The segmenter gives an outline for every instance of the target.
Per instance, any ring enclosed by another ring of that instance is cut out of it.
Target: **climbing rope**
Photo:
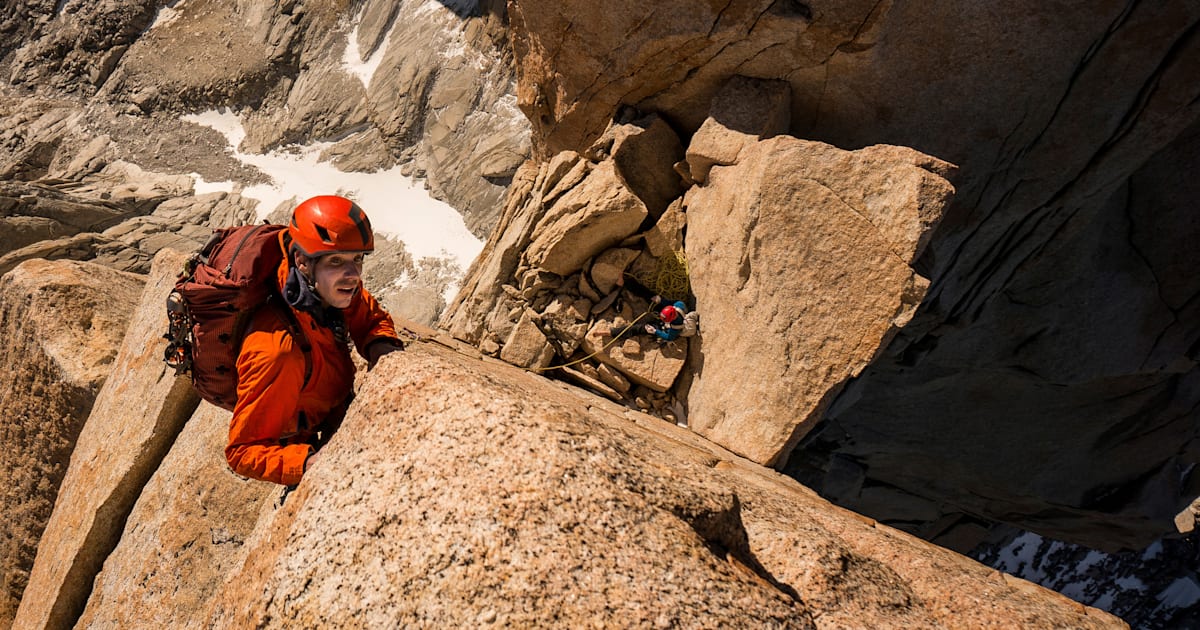
[[[628,332],[634,329],[640,321],[653,311],[648,311],[643,313],[630,324],[618,335],[614,336],[612,340],[597,350],[581,358],[562,365],[557,365],[540,368],[530,368],[530,371],[539,372],[568,367],[582,362],[606,350],[614,344],[623,336]]]
[[[686,299],[690,291],[690,284],[687,260],[682,251],[674,251],[660,259],[656,270],[640,277],[634,276],[638,281],[669,301],[680,301]]]

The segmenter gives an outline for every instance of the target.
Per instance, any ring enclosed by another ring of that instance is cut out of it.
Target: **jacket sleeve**
[[[310,448],[307,444],[282,445],[283,438],[296,433],[298,412],[297,405],[303,385],[305,366],[303,352],[285,331],[254,331],[247,335],[237,361],[238,379],[238,398],[230,425],[228,442],[225,451],[227,461],[234,471],[244,476],[286,485],[299,483]]]
[[[366,289],[362,288],[344,312],[348,330],[360,355],[367,359],[367,349],[370,344],[381,339],[388,339],[399,340],[392,317],[382,307],[377,301]]]

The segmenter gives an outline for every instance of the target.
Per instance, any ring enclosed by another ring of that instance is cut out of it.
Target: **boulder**
[[[214,597],[206,627],[477,626],[631,626],[708,624],[791,628],[884,627],[1124,627],[1117,619],[870,521],[834,507],[801,486],[662,421],[501,364],[460,355],[434,344],[413,344],[406,352],[388,355],[368,374],[347,418],[314,467],[279,510],[266,510],[246,544],[245,560]]]
[[[704,184],[713,165],[728,165],[736,163],[738,155],[743,148],[763,139],[788,133],[791,113],[791,88],[786,82],[757,80],[736,75],[715,95],[709,109],[709,115],[693,136],[686,153],[689,174],[693,181]]]
[[[163,306],[186,256],[166,249],[156,257],[154,269],[129,320],[129,329],[112,365],[112,376],[106,381],[70,455],[70,464],[58,495],[56,505],[38,545],[38,554],[14,622],[14,627],[70,628],[84,609],[94,578],[108,554],[118,544],[124,523],[146,484],[199,401],[187,376],[176,376],[163,362],[165,322]]]
[[[646,231],[643,236],[646,244],[646,251],[655,257],[662,257],[683,251],[683,230],[686,225],[686,216],[682,196],[670,205],[651,229]]]
[[[32,568],[38,542],[49,519],[73,449],[103,382],[109,375],[143,279],[85,262],[30,260],[0,278],[0,336],[6,341],[0,348],[0,409],[4,409],[0,430],[0,508],[5,516],[0,525],[0,627],[10,627]]]
[[[223,455],[231,413],[203,401],[141,492],[125,524],[118,543],[95,578],[90,597],[76,627],[132,628],[158,626],[177,628],[202,626],[210,599],[244,560],[247,540],[264,509],[270,509],[280,493],[279,486],[239,477],[228,468]]]
[[[679,176],[671,166],[683,157],[683,147],[677,134],[662,118],[654,114],[649,114],[625,123],[614,122],[588,151],[589,158],[598,161],[611,157],[623,182],[646,206],[651,216],[659,217],[669,204],[682,193],[683,187]]]
[[[529,266],[539,268],[564,277],[579,270],[587,259],[617,244],[635,232],[648,214],[646,207],[622,182],[615,172],[615,165],[611,159],[593,166],[582,181],[552,201],[534,231],[534,236],[522,258]]]
[[[873,148],[857,152],[842,151],[823,144],[782,136],[745,147],[735,165],[714,167],[708,185],[691,189],[687,195],[688,229],[686,248],[697,309],[704,321],[702,364],[688,394],[690,426],[697,432],[761,464],[774,465],[812,428],[845,382],[862,371],[918,307],[929,283],[909,266],[922,239],[918,227],[929,228],[954,191],[940,176],[915,165],[911,149]]]
[[[588,272],[593,287],[602,295],[608,295],[624,282],[624,274],[627,267],[639,254],[638,250],[623,248],[614,248],[602,252],[593,262]]]
[[[505,361],[521,367],[540,369],[549,365],[555,353],[545,335],[533,320],[533,315],[529,310],[525,310],[500,351],[500,358]]]
[[[686,339],[680,339],[667,343],[659,343],[653,337],[635,332],[626,333],[624,340],[614,343],[610,333],[612,322],[601,322],[595,324],[583,340],[583,349],[589,353],[595,353],[596,359],[625,375],[629,380],[658,392],[664,392],[672,386],[686,362],[688,343]],[[602,378],[607,384],[615,386],[614,383]],[[638,326],[645,324],[645,319]]]

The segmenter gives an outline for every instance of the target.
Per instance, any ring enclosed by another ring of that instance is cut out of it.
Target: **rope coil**
[[[690,283],[687,259],[682,251],[675,251],[659,259],[658,268],[652,272],[644,272],[634,277],[642,284],[669,301],[678,301],[685,300],[690,292]]]

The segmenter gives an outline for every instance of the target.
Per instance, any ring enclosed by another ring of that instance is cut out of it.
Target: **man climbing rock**
[[[252,317],[236,363],[238,379],[237,394],[225,454],[230,467],[241,475],[285,485],[295,485],[313,464],[316,453],[342,419],[351,399],[355,368],[350,355],[350,343],[373,366],[381,355],[403,348],[391,317],[362,286],[361,275],[364,255],[374,250],[373,234],[367,216],[357,204],[340,196],[317,196],[297,205],[288,228],[280,232],[279,242],[285,256],[276,273],[279,290],[286,304],[279,308],[259,308]]]

